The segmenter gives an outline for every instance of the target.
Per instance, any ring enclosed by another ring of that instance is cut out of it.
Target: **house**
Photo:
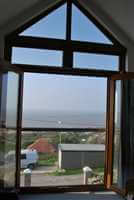
[[[35,149],[38,151],[36,152],[43,153],[54,153],[56,150],[53,145],[49,143],[47,139],[43,138],[40,138],[38,139],[32,144],[27,147],[27,149]]]
[[[62,169],[78,169],[88,166],[92,168],[99,168],[104,167],[105,147],[105,145],[101,144],[59,144],[59,158],[58,156],[59,162],[59,168]]]
[[[30,0],[26,1],[20,0],[0,0],[0,58],[9,62],[11,61],[12,48],[15,46],[23,48],[29,47],[30,48],[43,48],[44,43],[49,49],[64,51],[64,67],[60,69],[59,68],[36,66],[28,66],[23,64],[15,67],[2,63],[0,65],[0,114],[1,130],[0,137],[3,137],[3,132],[5,136],[5,140],[0,145],[1,151],[6,152],[5,147],[9,147],[6,145],[7,135],[7,129],[12,128],[14,130],[16,144],[15,149],[17,154],[16,164],[17,168],[13,171],[14,178],[11,186],[15,189],[19,189],[19,161],[20,139],[21,131],[28,131],[32,129],[28,128],[26,129],[21,127],[21,123],[23,87],[23,72],[45,73],[62,74],[66,74],[86,76],[104,77],[108,79],[108,95],[106,108],[108,108],[107,119],[107,127],[108,133],[106,149],[107,153],[106,160],[106,170],[105,185],[104,189],[110,189],[121,194],[127,195],[128,189],[126,185],[130,180],[134,178],[134,133],[133,135],[134,125],[133,121],[134,117],[134,97],[133,93],[134,89],[134,35],[134,28],[133,24],[134,14],[133,10],[134,6],[134,1],[127,0],[127,1],[120,0],[116,1],[100,0],[80,0],[72,1],[79,7],[80,7],[84,14],[90,16],[95,25],[111,39],[111,44],[92,44],[92,41],[89,46],[84,43],[73,41],[70,49],[70,27],[71,23],[67,23],[67,42],[47,39],[42,41],[41,39],[33,38],[25,37],[19,38],[21,32],[35,23],[43,17],[60,6],[66,1],[62,0]],[[100,71],[85,69],[87,70],[73,69],[72,71],[73,53],[76,51],[101,54],[114,55],[119,56],[119,71]],[[9,110],[14,110],[14,114],[10,126],[9,126],[7,118]],[[114,113],[119,114],[120,119],[116,122],[120,122],[120,126],[116,126],[114,119]],[[103,189],[96,186],[95,189],[80,186],[80,191],[84,190],[94,190]],[[116,170],[116,182],[113,182],[113,175]],[[65,187],[65,190],[75,190],[75,188]],[[5,175],[5,171],[1,171],[4,181]],[[114,165],[114,161],[118,162],[118,168]],[[6,86],[11,81],[13,83],[7,86],[13,86],[12,88]],[[69,21],[71,15],[67,15],[67,21]],[[115,142],[115,138],[117,135],[118,143]],[[5,189],[4,183],[0,188]],[[7,71],[14,71],[14,73],[7,73]],[[132,192],[134,192],[134,186],[132,187]],[[70,12],[70,5],[67,7]],[[16,72],[20,74],[18,78]],[[119,92],[119,96],[115,95]],[[63,187],[60,188],[62,191]]]

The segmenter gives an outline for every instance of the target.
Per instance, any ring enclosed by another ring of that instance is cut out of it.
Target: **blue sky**
[[[64,111],[71,110],[75,112],[78,111],[101,112],[105,112],[106,106],[106,88],[107,86],[106,79],[100,78],[74,77],[68,76],[62,77],[59,75],[51,75],[29,74],[25,74],[24,95],[24,110],[59,110]],[[19,35],[26,35],[38,37],[45,37],[54,38],[65,39],[66,17],[66,5],[64,5],[51,14],[23,32],[23,33]],[[34,64],[56,66],[62,67],[62,58],[63,52],[59,51],[41,50],[33,49],[17,48],[13,48],[12,61],[14,63]],[[73,5],[72,24],[72,39],[75,40],[88,41],[112,44],[111,43],[84,15]],[[118,60],[117,56],[110,56],[100,55],[86,54],[75,52],[74,57],[74,67],[85,68],[102,69],[113,70],[117,70]]]
[[[106,78],[96,78],[80,77],[55,75],[31,74],[27,73],[26,75],[25,73],[24,96],[24,106],[25,110],[48,111],[48,110],[53,111],[60,111],[64,112],[64,111],[68,112],[69,111],[72,113],[81,112],[85,112],[87,113],[89,111],[93,113],[94,112],[105,112],[106,104],[106,87],[107,85]]]

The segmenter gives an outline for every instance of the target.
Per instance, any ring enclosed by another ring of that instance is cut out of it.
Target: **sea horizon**
[[[54,128],[105,128],[106,124],[106,113],[102,112],[89,112],[77,111],[72,113],[69,111],[25,111],[24,110],[22,123],[23,127],[27,127]]]

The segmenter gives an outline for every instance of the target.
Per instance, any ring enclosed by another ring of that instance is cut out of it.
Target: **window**
[[[120,46],[119,48],[119,43],[104,29],[102,27],[89,13],[89,16],[85,10],[79,5],[67,2],[63,4],[50,13],[48,10],[48,15],[30,27],[25,30],[17,36],[17,40],[12,41],[14,45],[12,52],[12,63],[17,64],[23,64],[22,68],[25,65],[35,65],[39,70],[38,66],[47,66],[68,68],[69,70],[73,68],[86,69],[90,69],[110,71],[117,71],[122,70],[119,61],[122,51]],[[28,39],[30,42],[29,44]]]
[[[73,185],[83,185],[83,167],[87,166],[91,166],[94,175],[88,181],[87,185],[104,184],[106,128],[107,96],[107,81],[110,75],[116,71],[121,71],[121,65],[123,59],[124,49],[102,25],[98,23],[95,18],[86,12],[85,8],[75,1],[65,1],[65,3],[60,3],[43,13],[45,17],[41,19],[42,13],[33,20],[18,29],[11,39],[12,50],[6,51],[12,53],[12,63],[17,65],[24,72],[19,79],[23,86],[23,93],[20,86],[19,88],[23,98],[19,102],[22,107],[22,113],[18,113],[15,119],[21,127],[21,133],[18,137],[21,135],[21,149],[36,149],[37,155],[35,162],[28,165],[25,163],[25,167],[36,168],[37,171],[43,170],[43,173],[36,175],[32,172],[32,181],[31,186],[60,186],[61,189],[69,185],[68,189]],[[117,183],[118,167],[115,158],[119,156],[114,148],[114,154],[113,167],[115,172],[113,174],[114,182]],[[13,148],[15,144],[12,141],[18,132],[20,127],[17,125],[16,131],[13,138],[9,131],[11,142],[6,138],[8,144]],[[20,170],[20,186],[25,186],[24,173]],[[14,175],[19,173],[15,170],[18,163],[16,158],[14,165]],[[21,161],[25,162],[26,155],[21,153]],[[18,114],[22,114],[22,119],[17,119]],[[16,176],[14,176],[14,185],[19,179],[15,180]],[[34,20],[37,22],[29,27]],[[16,99],[14,103],[18,106]],[[115,126],[115,137],[117,133]],[[5,147],[10,150],[9,145]],[[23,27],[28,27],[25,31]]]
[[[116,80],[115,93],[115,107],[114,124],[114,140],[113,157],[113,184],[115,184],[119,186],[120,188],[121,186],[121,184],[122,180],[121,182],[122,177],[121,172],[121,82],[119,79],[117,82]]]
[[[48,50],[44,50],[24,48],[19,48],[15,47],[17,48],[13,48],[12,63],[15,64],[15,63],[24,64],[38,65],[43,66],[43,65],[50,66],[62,66],[62,51]]]
[[[108,39],[107,38],[93,23],[93,22],[88,19],[75,5],[73,5],[72,10],[72,40],[82,41],[93,42],[99,43],[112,44],[112,42]]]
[[[54,38],[61,39],[65,39],[66,27],[66,4],[65,4],[54,11],[47,16],[36,23],[30,27],[20,34],[22,36],[28,36],[41,37]],[[59,22],[60,20],[60,24]]]
[[[22,132],[21,139],[21,149],[30,148],[35,149],[38,153],[38,166],[37,171],[41,169],[44,170],[44,174],[39,174],[35,177],[32,173],[32,179],[33,181],[31,186],[50,186],[83,185],[83,167],[90,166],[93,171],[93,177],[89,180],[88,184],[104,184],[105,147],[106,125],[106,107],[107,85],[107,78],[85,77],[64,75],[46,74],[24,73],[24,84],[23,115],[23,120],[22,122],[23,128],[27,129]],[[24,174],[21,172],[21,186],[24,187]]]
[[[75,52],[74,55],[74,60],[73,64],[74,68],[79,68],[83,69],[84,68],[88,69],[105,70],[118,71],[119,69],[119,60],[118,56],[108,55],[91,54],[85,53],[81,53]]]
[[[24,90],[23,113],[23,127],[61,128],[94,128],[92,127],[102,128],[105,126],[106,100],[106,92],[107,78],[93,78],[76,76],[55,75],[39,74],[25,73],[24,80]]]
[[[6,126],[11,128],[16,127],[17,121],[17,111],[18,95],[18,81],[19,79],[18,74],[11,72],[8,73],[7,88],[8,91],[7,96],[7,100],[6,104],[7,108],[6,117]],[[15,86],[17,87],[14,87]]]
[[[88,185],[104,184],[104,177],[105,155],[105,138],[106,134],[104,129],[100,129],[97,131],[71,131],[36,131],[23,131],[21,139],[21,150],[29,146],[36,148],[38,155],[37,166],[35,166],[33,171],[31,175],[32,182],[31,183],[31,187],[58,186],[66,187],[66,186],[70,185],[70,187],[74,185],[84,185],[83,176],[83,167],[90,166],[93,171],[93,177],[88,179]],[[23,187],[25,186],[24,178],[24,174],[23,169],[20,174],[20,186]]]

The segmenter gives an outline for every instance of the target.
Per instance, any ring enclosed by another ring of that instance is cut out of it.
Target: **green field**
[[[54,166],[55,164],[58,160],[58,155],[56,153],[52,154],[43,153],[39,153],[39,157],[38,164],[40,166]]]

